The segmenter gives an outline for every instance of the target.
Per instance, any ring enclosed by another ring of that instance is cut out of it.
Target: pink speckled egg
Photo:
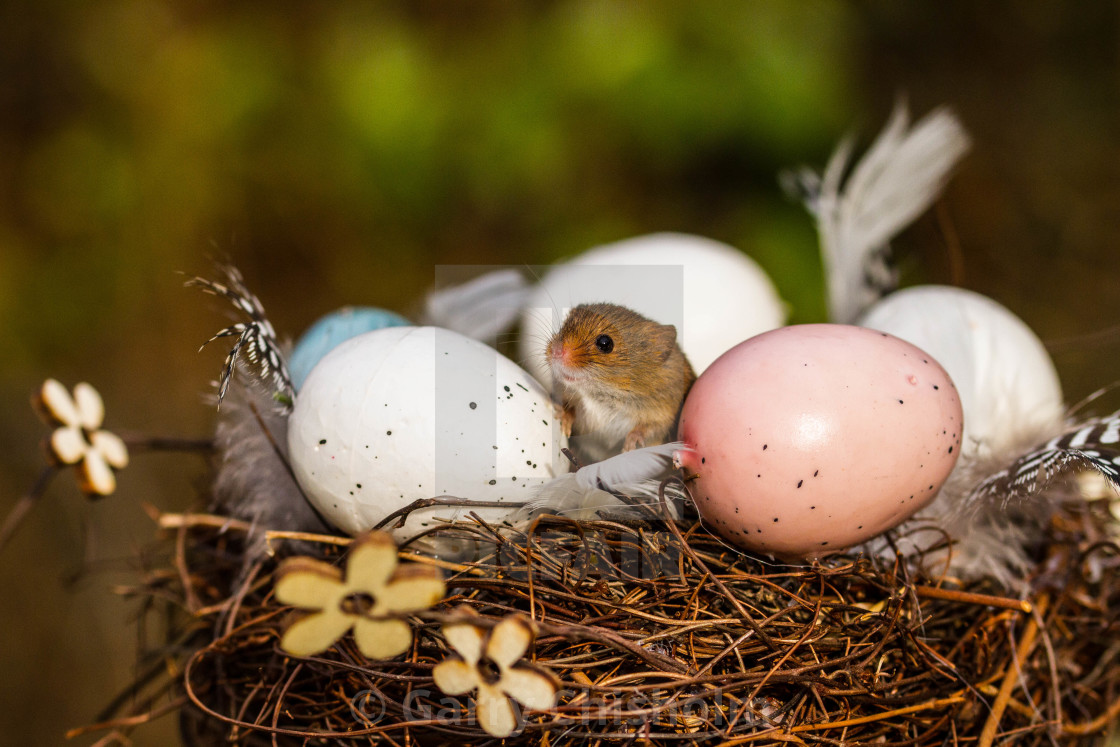
[[[691,486],[700,514],[713,530],[740,547],[789,559],[812,558],[857,544],[892,528],[932,501],[960,454],[963,415],[959,395],[945,370],[925,351],[886,333],[849,325],[815,324],[785,327],[753,337],[723,354],[697,379],[683,406],[679,437],[693,449],[678,456],[686,471],[696,476]]]

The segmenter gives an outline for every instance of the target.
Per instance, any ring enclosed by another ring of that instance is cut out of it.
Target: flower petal
[[[282,603],[305,609],[324,609],[337,610],[346,590],[341,579],[341,573],[338,568],[321,561],[306,557],[293,557],[283,561],[277,570],[274,585],[275,598]]]
[[[346,586],[352,590],[367,591],[377,597],[381,597],[381,591],[396,568],[398,563],[396,542],[385,532],[372,532],[357,538],[351,545],[347,561]]]
[[[501,738],[511,735],[518,726],[518,716],[510,699],[496,687],[481,682],[476,699],[476,717],[481,728],[493,736]]]
[[[444,637],[453,650],[461,656],[467,664],[473,666],[478,663],[482,653],[482,644],[485,631],[469,623],[449,623],[442,626],[441,631]]]
[[[398,567],[389,582],[384,588],[373,613],[382,614],[388,612],[407,612],[429,608],[438,602],[445,595],[446,587],[437,568],[415,564],[409,564]]]
[[[282,649],[295,656],[311,656],[325,651],[348,631],[354,622],[354,618],[341,612],[338,608],[329,608],[297,620],[289,626],[282,636],[280,644]]]
[[[123,440],[109,431],[100,430],[92,433],[90,437],[90,442],[94,449],[98,451],[109,465],[118,470],[127,467],[129,459],[128,449]]]
[[[79,423],[88,431],[97,430],[101,425],[104,418],[104,407],[102,399],[96,389],[86,382],[80,382],[73,389],[74,401],[78,414]]]
[[[78,409],[68,390],[61,383],[54,379],[48,379],[43,384],[34,399],[36,407],[43,419],[49,423],[70,426],[79,426],[81,421]]]
[[[480,678],[476,667],[457,658],[448,658],[434,667],[432,673],[435,684],[446,694],[454,696],[465,694],[479,687]]]
[[[355,624],[354,638],[362,654],[368,658],[377,660],[390,659],[406,652],[411,646],[413,635],[411,627],[403,620],[396,619],[382,620],[374,620],[359,618]]]
[[[535,635],[533,628],[527,619],[519,615],[509,615],[496,625],[491,632],[486,648],[487,656],[495,662],[501,670],[506,670],[522,658],[532,642]]]
[[[89,449],[89,444],[80,430],[76,427],[61,427],[53,431],[49,439],[49,449],[54,459],[63,464],[77,464],[85,455]]]
[[[544,673],[525,666],[517,666],[503,672],[498,686],[510,697],[532,709],[543,710],[553,707],[555,701],[557,689],[552,679]]]
[[[83,491],[88,494],[106,496],[112,494],[116,487],[116,480],[112,470],[108,464],[98,451],[90,449],[86,453],[85,457],[77,467],[80,486]]]

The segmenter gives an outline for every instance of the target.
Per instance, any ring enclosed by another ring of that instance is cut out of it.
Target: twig
[[[210,528],[222,531],[236,531],[244,533],[253,532],[254,526],[249,522],[213,514],[191,513],[165,513],[155,510],[149,511],[161,529],[177,529]],[[294,531],[266,530],[264,534],[266,542],[271,548],[272,541],[282,539],[293,540],[343,546],[350,544],[353,540],[349,537]]]
[[[1077,736],[1083,736],[1093,734],[1103,730],[1115,721],[1120,715],[1120,697],[1112,702],[1106,710],[1097,717],[1090,721],[1082,723],[1073,723],[1063,724],[1062,733]]]
[[[954,705],[965,702],[966,698],[959,696],[953,696],[915,705],[861,717],[813,724],[798,724],[789,728],[789,733],[801,733],[843,728],[886,720],[913,713]],[[778,732],[781,727],[776,728],[741,737],[732,738],[719,743],[719,747],[731,747],[767,738],[772,739],[780,738]]]
[[[522,502],[476,501],[452,496],[445,495],[437,497],[418,499],[406,506],[392,512],[376,524],[372,529],[381,529],[389,526],[395,520],[399,520],[393,528],[403,527],[408,517],[412,512],[433,506],[452,506],[478,508],[520,508],[527,504]]]
[[[66,739],[71,739],[88,733],[123,727],[132,727],[147,723],[169,713],[179,710],[187,701],[187,696],[183,695],[176,698],[164,705],[141,714],[119,718],[99,723],[86,725],[68,730],[65,735]]]
[[[1001,718],[1007,706],[1024,665],[1034,646],[1039,630],[1038,620],[1045,614],[1048,601],[1046,595],[1041,595],[1037,604],[1037,615],[1030,617],[1021,639],[1016,649],[1014,658],[1008,665],[1000,688],[980,735],[977,747],[991,747],[997,734]]]
[[[9,513],[0,529],[0,550],[1,552],[26,515],[45,492],[52,478],[60,470],[53,466],[47,466],[40,474],[30,491],[20,498]]]
[[[1029,601],[947,589],[922,585],[917,585],[913,587],[918,597],[949,600],[963,603],[983,605],[1015,610],[1019,611],[1025,614],[1031,614],[1033,607]]]
[[[161,529],[172,529],[205,527],[223,530],[234,530],[244,532],[252,531],[252,525],[246,522],[223,516],[208,514],[184,513],[162,513],[157,510],[154,514],[154,518]]]
[[[710,575],[712,580],[739,613],[742,619],[771,650],[777,650],[777,647],[768,634],[764,631],[747,611],[738,598],[732,594],[724,582],[711,572],[684,538],[674,522],[670,520],[668,524],[671,531],[675,536],[685,552],[702,572]],[[668,517],[669,514],[665,493],[665,487],[669,481],[677,478],[670,477],[663,481],[659,489],[659,500],[663,510]]]

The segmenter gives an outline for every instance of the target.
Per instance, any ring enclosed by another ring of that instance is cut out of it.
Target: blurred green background
[[[178,272],[212,274],[209,257],[231,257],[241,268],[280,332],[293,337],[321,314],[344,304],[374,304],[407,312],[442,264],[540,264],[603,242],[657,230],[689,231],[725,241],[746,250],[770,272],[798,321],[823,321],[820,269],[811,221],[777,189],[778,170],[804,163],[820,167],[841,134],[859,132],[865,145],[884,123],[897,96],[905,93],[916,116],[943,102],[956,107],[976,144],[939,208],[895,242],[907,282],[954,282],[991,295],[1025,319],[1049,343],[1072,402],[1117,379],[1117,227],[1120,223],[1120,6],[1115,2],[896,3],[889,0],[774,2],[331,3],[110,0],[0,3],[0,512],[28,488],[41,468],[41,427],[26,401],[44,377],[93,382],[106,399],[110,430],[168,435],[207,436],[215,413],[203,401],[225,351],[196,348],[227,320],[223,306],[183,286]],[[177,510],[190,506],[206,473],[197,457],[142,455],[121,475],[118,495],[89,504],[62,474],[0,558],[0,743],[58,744],[66,728],[86,723],[131,677],[137,640],[133,605],[112,595],[114,585],[135,581],[135,553],[155,536],[141,503]],[[173,718],[137,732],[137,744],[174,744]]]

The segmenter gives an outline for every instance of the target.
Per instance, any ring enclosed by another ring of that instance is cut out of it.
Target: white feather
[[[685,443],[673,442],[629,451],[599,462],[582,467],[575,473],[578,484],[586,489],[595,489],[603,486],[617,492],[625,492],[627,488],[647,480],[663,478],[672,466],[674,453],[686,448]]]
[[[584,467],[575,472],[562,475],[546,483],[521,511],[519,518],[526,518],[536,513],[547,512],[584,520],[596,519],[598,510],[608,509],[613,513],[632,514],[634,509],[611,494],[618,493],[637,499],[657,513],[659,509],[659,490],[662,480],[674,470],[674,453],[687,448],[683,443],[676,442],[636,449]],[[672,507],[682,498],[683,493],[678,486],[671,485],[667,492],[668,504]]]
[[[490,272],[461,284],[430,292],[426,299],[420,323],[452,330],[492,345],[500,334],[512,328],[528,299],[530,289],[525,277],[516,269],[503,269]]]
[[[885,260],[889,242],[930,206],[944,186],[953,167],[970,148],[969,138],[955,115],[945,108],[934,110],[908,130],[909,118],[905,105],[900,102],[880,135],[844,181],[843,177],[854,147],[850,137],[840,142],[821,177],[806,169],[797,174],[807,207],[816,216],[827,283],[831,321],[850,324],[864,308],[878,299],[893,279],[893,271]]]

